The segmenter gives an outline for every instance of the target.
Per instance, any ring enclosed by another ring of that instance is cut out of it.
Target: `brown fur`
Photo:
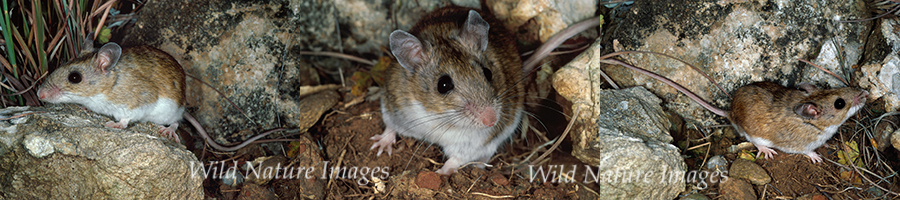
[[[452,37],[460,28],[467,18],[470,9],[452,6],[440,9],[428,14],[408,32],[423,41],[423,51],[430,60],[425,62],[439,66],[418,71],[414,74],[395,63],[388,70],[389,78],[385,86],[386,90],[386,99],[398,99],[384,103],[388,110],[397,110],[402,107],[409,106],[408,102],[415,100],[422,103],[427,110],[434,113],[438,113],[462,104],[467,99],[477,99],[483,102],[494,102],[504,107],[497,111],[503,113],[497,123],[497,127],[505,127],[513,123],[510,114],[512,110],[520,110],[524,101],[524,84],[518,81],[522,79],[521,64],[512,35],[504,26],[489,13],[479,12],[482,18],[490,25],[488,47],[482,55],[474,55],[472,48],[462,44]],[[459,95],[440,95],[436,90],[438,79],[441,75],[450,72]],[[483,78],[481,69],[470,64],[468,60],[477,60],[485,67],[491,70],[493,82],[489,83]],[[501,130],[495,129],[493,139]],[[475,88],[490,88],[486,90],[479,90]],[[502,92],[503,96],[493,97]]]

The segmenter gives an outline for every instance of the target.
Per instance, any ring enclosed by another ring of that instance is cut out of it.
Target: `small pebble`
[[[771,182],[771,178],[764,169],[755,163],[742,159],[737,159],[733,162],[729,172],[730,178],[737,178],[744,179],[749,181],[755,185],[763,185]]]

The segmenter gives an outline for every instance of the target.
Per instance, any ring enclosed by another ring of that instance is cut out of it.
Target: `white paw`
[[[110,121],[105,124],[106,127],[118,129],[123,129],[127,127],[127,124],[124,124],[120,122],[117,123],[117,122]]]
[[[819,163],[823,161],[821,157],[816,153],[812,151],[806,154],[811,160],[813,164],[815,164]]]
[[[757,159],[760,155],[765,155],[764,158],[766,159],[770,159],[774,157],[773,155],[777,155],[777,152],[774,150],[768,147],[759,145],[754,145],[757,147],[758,151]]]
[[[369,139],[376,141],[369,149],[372,150],[378,147],[378,151],[376,156],[379,156],[386,150],[389,156],[392,154],[393,149],[392,145],[396,142],[396,133],[393,129],[386,128],[382,134],[375,135]]]
[[[180,141],[179,137],[176,133],[176,126],[171,126],[167,127],[163,126],[159,126],[159,130],[158,131],[162,136],[167,138],[171,138],[176,142],[180,143]]]

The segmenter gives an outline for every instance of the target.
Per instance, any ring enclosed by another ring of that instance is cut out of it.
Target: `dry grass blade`
[[[835,77],[841,81],[846,85],[850,85],[849,84],[846,80],[832,72],[831,71],[824,68],[811,62],[804,59],[797,59],[803,62],[811,65],[821,70],[830,75]]]

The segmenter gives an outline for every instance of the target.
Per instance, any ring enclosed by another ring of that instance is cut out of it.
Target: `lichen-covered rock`
[[[0,110],[0,118],[13,117],[0,123],[0,171],[0,192],[5,198],[16,199],[203,199],[202,176],[194,171],[200,164],[196,157],[182,146],[165,138],[156,137],[158,127],[150,123],[134,123],[124,130],[108,128],[103,124],[111,119],[95,113],[84,111],[73,105],[51,105],[45,108],[11,107]]]
[[[900,20],[895,18],[891,19],[886,18],[882,20],[876,20],[881,23],[875,27],[881,30],[873,34],[869,38],[872,48],[866,48],[866,62],[861,68],[863,75],[860,81],[860,85],[867,88],[870,94],[871,99],[876,99],[884,97],[885,105],[885,110],[890,111],[897,110],[900,106],[900,36],[896,32],[896,27],[900,26]]]
[[[553,79],[554,85],[561,95],[573,103],[573,110],[581,110],[572,129],[573,155],[581,161],[596,167],[601,178],[596,183],[605,189],[595,191],[601,196],[613,199],[674,199],[685,187],[682,178],[686,170],[686,166],[678,148],[671,144],[672,140],[669,130],[673,126],[661,106],[661,100],[642,87],[636,87],[620,90],[600,90],[602,82],[588,80],[601,80],[597,66],[586,62],[593,53],[588,52],[581,55],[555,74]],[[601,174],[627,172],[631,178],[607,178]],[[673,181],[666,181],[669,177],[678,177]]]
[[[343,45],[339,36],[339,21],[334,1],[291,1],[287,0],[258,2],[220,0],[214,1],[148,2],[142,10],[138,21],[126,38],[126,45],[144,44],[158,47],[171,54],[178,60],[188,74],[196,78],[187,78],[187,95],[188,111],[197,118],[214,139],[224,144],[244,140],[266,129],[285,127],[302,129],[307,128],[320,118],[321,114],[335,104],[340,97],[334,91],[335,87],[309,92],[300,90],[306,86],[320,85],[323,78],[314,66],[329,62],[325,61],[316,63],[304,60],[298,51],[334,51]],[[244,113],[233,107],[228,100],[233,101]],[[332,62],[327,69],[340,68]],[[203,85],[200,81],[208,83],[213,87]],[[224,97],[215,91],[222,91]]]
[[[683,60],[699,68],[722,86],[729,93],[746,84],[759,81],[771,81],[791,87],[805,81],[824,86],[828,83],[839,83],[815,68],[797,59],[815,60],[820,52],[825,55],[818,62],[843,77],[850,77],[846,72],[852,72],[851,66],[859,61],[865,37],[858,35],[865,32],[871,22],[842,23],[838,20],[866,19],[865,4],[859,0],[849,1],[822,0],[780,1],[716,1],[712,0],[694,1],[679,0],[662,2],[636,1],[606,46],[611,47],[614,39],[619,42],[618,50],[641,50],[667,54]],[[730,105],[730,98],[699,73],[677,61],[657,55],[641,54],[622,55],[622,60],[670,78],[714,104],[724,108]],[[683,117],[705,123],[714,123],[713,119],[720,119],[671,87],[644,75],[636,73],[619,66],[613,66],[607,71],[617,83],[626,86],[643,85],[667,101],[667,106]],[[832,60],[838,56],[842,56],[843,62]],[[830,49],[833,51],[820,51],[820,49]]]

